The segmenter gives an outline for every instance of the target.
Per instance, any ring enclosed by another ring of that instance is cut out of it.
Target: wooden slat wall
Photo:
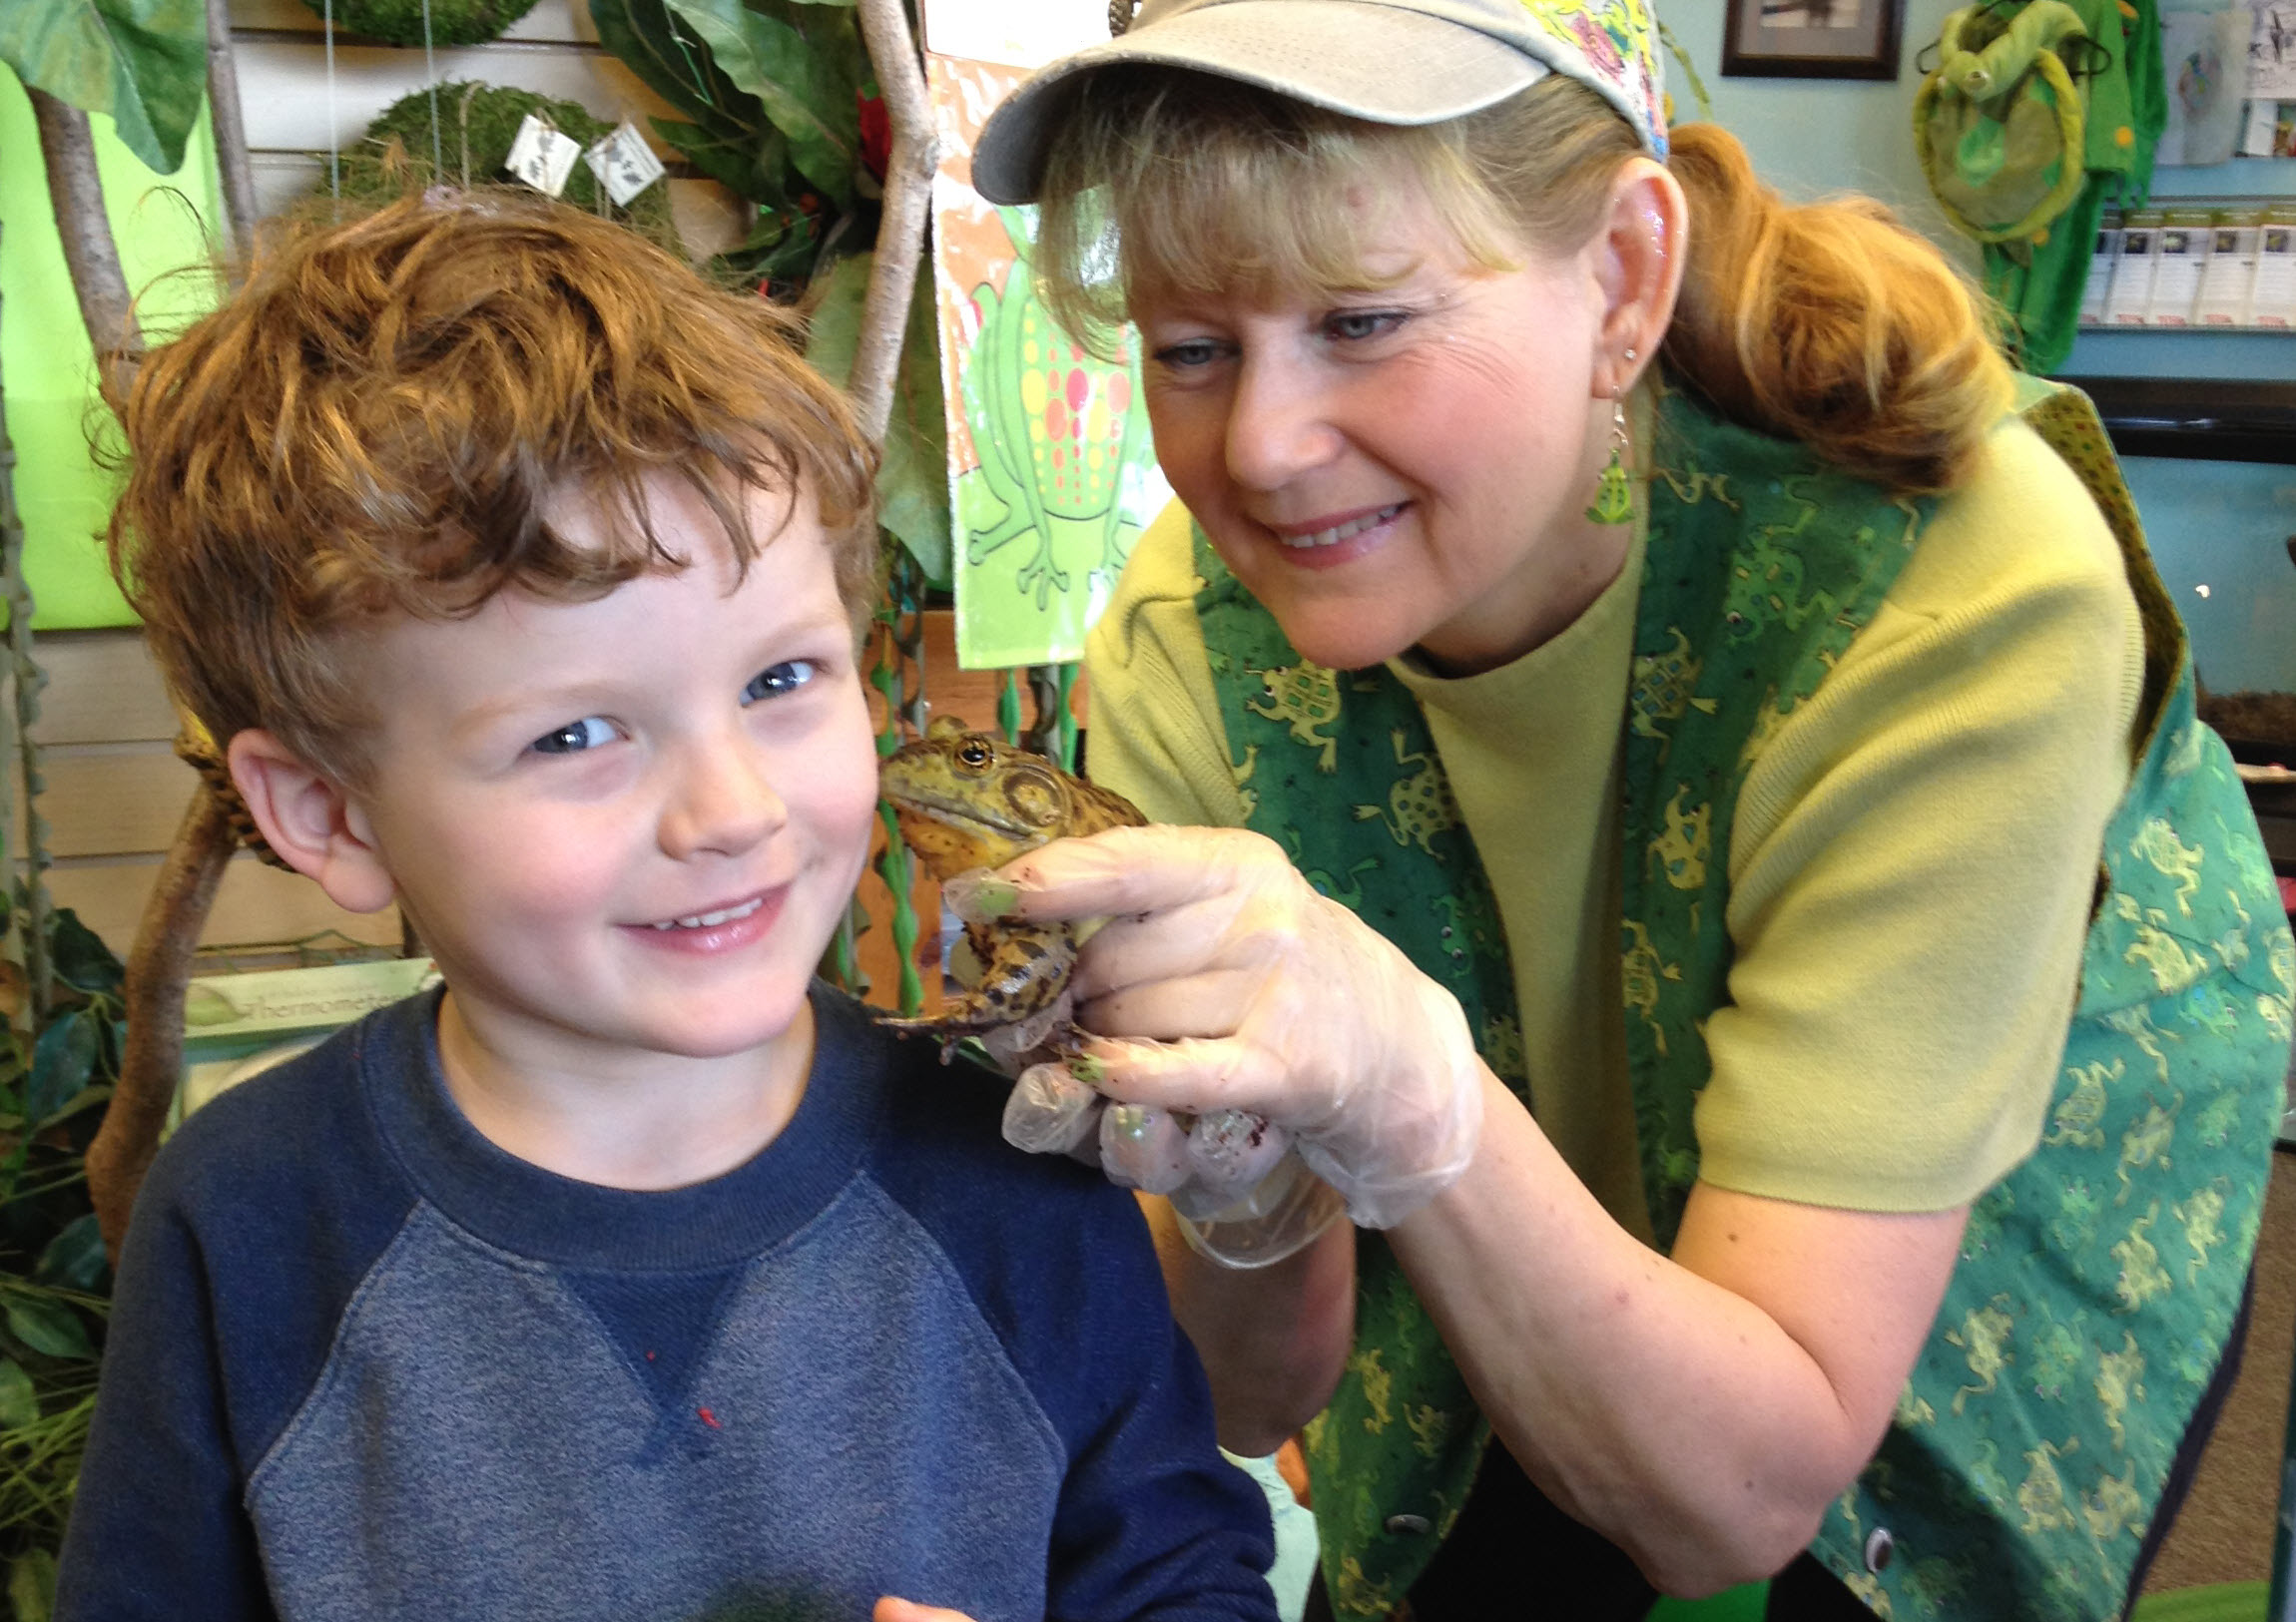
[[[337,32],[330,94],[323,18],[300,0],[231,0],[234,43],[260,212],[270,214],[324,184],[329,144],[348,149],[380,110],[433,82],[470,81],[529,89],[577,102],[607,122],[631,121],[650,135],[649,116],[671,114],[669,106],[600,46],[584,0],[544,0],[495,42],[425,54],[420,48],[391,48]],[[674,168],[668,184],[675,218],[692,254],[702,259],[739,240],[747,228],[733,199],[712,183],[684,177]]]
[[[198,779],[172,752],[175,716],[139,632],[124,631],[62,632],[38,638],[35,655],[49,677],[34,738],[42,745],[46,789],[39,804],[56,860],[47,881],[54,901],[71,909],[124,957],[152,884]],[[229,868],[203,935],[204,944],[246,946],[303,939],[331,929],[363,942],[395,943],[401,930],[395,911],[361,916],[337,909],[310,881],[242,855]],[[12,850],[24,850],[22,822],[12,832]]]

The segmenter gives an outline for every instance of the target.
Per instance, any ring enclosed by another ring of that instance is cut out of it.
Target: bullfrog
[[[904,840],[938,882],[1003,864],[1054,839],[1147,822],[1130,801],[1062,771],[1048,760],[949,718],[936,718],[923,738],[901,748],[880,764],[880,792],[895,813]],[[964,987],[934,1019],[886,1019],[895,1028],[937,1035],[946,1060],[959,1037],[975,1034],[999,1063],[1020,1074],[1014,1102],[1025,1118],[1029,1100],[1076,1088],[1057,1063],[1076,1052],[1069,981],[1080,948],[1106,919],[1037,924],[1002,919],[966,923],[963,941],[952,950],[950,967]],[[1231,1109],[1167,1116],[1132,1105],[1112,1105],[1100,1122],[1102,1145],[1123,1137],[1121,1182],[1175,1198],[1190,1215],[1208,1215],[1257,1184],[1283,1154],[1289,1139],[1257,1114]],[[1014,1126],[1008,1111],[1007,1135],[1026,1148],[1071,1149],[1075,1144]],[[1079,1128],[1091,1117],[1054,1111]]]
[[[997,867],[1056,838],[1147,822],[1131,802],[1062,771],[1044,757],[1007,745],[992,734],[970,731],[953,718],[935,718],[925,737],[901,748],[880,765],[880,794],[894,810],[903,838],[936,880],[944,882],[964,872]],[[996,1036],[990,1046],[1001,1057],[1037,1048],[1065,1030],[1069,1010],[1065,994],[1078,949],[1099,920],[1042,924],[1000,920],[968,923],[955,967],[967,986],[933,1019],[891,1022],[940,1034],[946,1044],[964,1035]]]

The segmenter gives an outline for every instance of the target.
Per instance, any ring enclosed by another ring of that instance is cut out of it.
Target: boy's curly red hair
[[[348,222],[310,214],[275,227],[236,296],[145,358],[116,409],[124,432],[127,478],[106,538],[111,560],[177,699],[221,744],[243,729],[264,727],[329,777],[359,783],[375,704],[357,681],[357,634],[393,613],[440,620],[467,614],[507,587],[566,602],[594,598],[645,572],[684,566],[652,529],[642,485],[650,474],[686,478],[720,517],[740,568],[770,541],[748,519],[751,492],[817,501],[843,597],[861,623],[877,584],[871,490],[874,460],[841,393],[804,362],[792,317],[763,299],[725,291],[622,227],[528,193],[466,192],[405,199]],[[568,545],[544,515],[568,491],[584,492],[623,518],[606,548]]]

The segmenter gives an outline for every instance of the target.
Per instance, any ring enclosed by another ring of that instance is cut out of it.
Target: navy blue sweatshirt
[[[1202,1368],[1170,1318],[1145,1227],[1130,1198],[1070,1161],[1011,1152],[997,1137],[1002,1082],[882,1031],[852,1001],[817,987],[818,1056],[800,1109],[772,1145],[724,1177],[669,1192],[629,1192],[568,1180],[507,1155],[474,1132],[447,1095],[435,1056],[436,993],[407,1000],[206,1106],[167,1144],[142,1192],[124,1253],[97,1410],[64,1552],[57,1613],[62,1619],[350,1618],[856,1621],[885,1592],[997,1622],[1271,1618],[1269,1517],[1259,1487],[1216,1455]]]

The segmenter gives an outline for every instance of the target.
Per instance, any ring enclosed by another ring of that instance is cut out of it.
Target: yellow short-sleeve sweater
[[[1739,1192],[1862,1211],[1943,1211],[1969,1201],[2032,1150],[2062,1050],[2103,826],[2124,786],[2142,673],[2142,630],[2117,546],[2077,479],[2028,428],[2010,421],[1994,432],[1974,477],[1940,505],[1882,608],[1816,695],[1779,726],[1744,785],[1730,839],[1730,998],[1707,1025],[1713,1077],[1696,1104],[1702,1179]],[[1390,666],[1419,698],[1500,905],[1518,991],[1534,1114],[1565,1159],[1621,1222],[1647,1236],[1631,1123],[1619,972],[1619,746],[1644,543],[1639,516],[1632,551],[1618,580],[1563,634],[1507,666],[1463,679],[1439,679],[1408,656]],[[1159,821],[1242,826],[1245,817],[1192,599],[1197,589],[1187,513],[1174,505],[1142,537],[1085,654],[1091,693],[1088,772]]]

